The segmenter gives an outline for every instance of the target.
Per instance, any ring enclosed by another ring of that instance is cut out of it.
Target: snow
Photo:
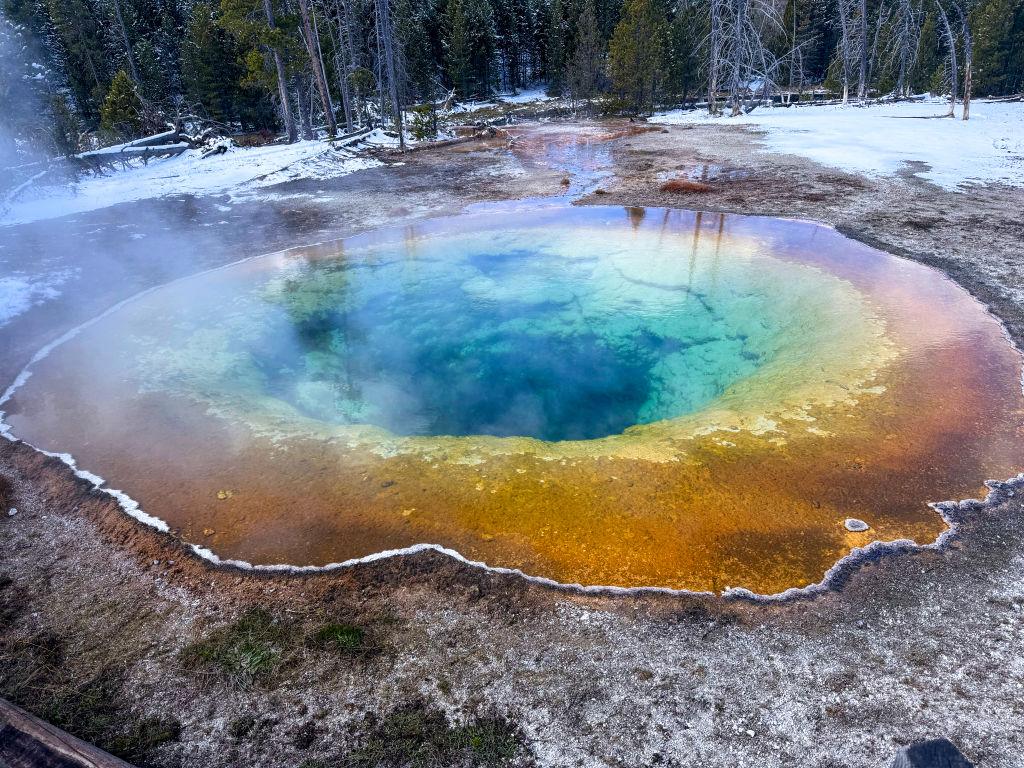
[[[227,153],[203,158],[200,150],[190,150],[176,157],[151,160],[148,164],[110,172],[101,176],[86,176],[76,183],[36,190],[36,197],[21,196],[0,212],[0,226],[24,223],[90,211],[121,203],[179,194],[206,194],[251,195],[255,190],[298,178],[333,178],[381,164],[377,160],[359,156],[357,148],[336,150],[324,141],[304,141],[289,145],[276,145],[254,148],[231,148]],[[371,135],[369,143],[385,145],[390,138]]]
[[[73,270],[59,270],[33,275],[18,273],[0,276],[0,327],[34,306],[58,297],[60,292],[57,288],[71,276]]]
[[[498,100],[514,104],[522,104],[534,102],[551,100],[553,97],[547,96],[544,88],[523,89],[516,95],[501,95]]]
[[[749,125],[766,131],[762,140],[767,151],[798,155],[845,171],[878,177],[896,174],[909,162],[923,162],[929,167],[913,169],[916,174],[950,191],[979,183],[1003,183],[1024,187],[1024,103],[972,101],[970,121],[958,119],[940,119],[949,109],[945,100],[933,100],[864,106],[855,105],[760,108],[739,117],[710,117],[704,110],[674,111],[654,116],[651,121],[663,124],[694,124]]]

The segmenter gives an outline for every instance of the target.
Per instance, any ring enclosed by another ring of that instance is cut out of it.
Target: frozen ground
[[[335,148],[323,141],[304,141],[289,145],[276,145],[254,148],[233,147],[226,153],[203,158],[200,150],[190,150],[176,157],[152,160],[146,165],[136,165],[125,170],[107,171],[104,175],[83,177],[79,182],[28,190],[0,211],[0,226],[24,223],[91,211],[122,203],[172,195],[190,194],[194,195],[213,194],[246,195],[255,190],[297,179],[334,178],[381,164],[377,160],[360,155],[359,149]],[[373,146],[388,146],[394,141],[378,130],[371,134],[362,144]]]
[[[910,167],[916,174],[950,191],[974,184],[998,182],[1024,186],[1024,103],[972,102],[969,122],[957,119],[942,119],[949,107],[945,100],[931,100],[879,105],[814,106],[783,108],[760,108],[747,115],[735,117],[710,117],[704,110],[674,111],[658,115],[651,121],[671,125],[719,123],[725,125],[749,125],[766,131],[763,140],[767,151],[798,155],[841,170],[873,176],[894,175]],[[925,163],[927,168],[912,164]]]

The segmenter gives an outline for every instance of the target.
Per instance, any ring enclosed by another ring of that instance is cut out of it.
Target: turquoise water
[[[731,241],[727,254],[699,222],[687,222],[695,237],[665,239],[631,221],[622,209],[578,210],[519,217],[528,223],[510,228],[487,218],[454,231],[443,224],[388,236],[358,238],[256,269],[227,274],[208,288],[217,301],[189,300],[189,311],[177,306],[167,319],[173,332],[160,338],[139,337],[147,348],[140,379],[201,396],[283,402],[305,417],[335,425],[374,425],[398,436],[461,435],[525,436],[551,441],[591,439],[621,433],[625,428],[697,412],[773,359],[800,356],[838,330],[820,319],[829,302],[831,278]]]

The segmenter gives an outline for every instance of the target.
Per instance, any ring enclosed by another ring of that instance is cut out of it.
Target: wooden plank
[[[130,764],[103,751],[37,718],[5,700],[0,698],[0,766],[7,768],[133,768]]]

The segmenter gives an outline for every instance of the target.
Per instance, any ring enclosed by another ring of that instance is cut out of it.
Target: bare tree
[[[342,7],[342,0],[333,0],[329,9],[333,12],[333,18],[329,18],[327,26],[331,41],[333,50],[334,67],[338,82],[338,88],[342,98],[342,104],[347,132],[351,132],[354,128],[352,97],[349,75],[352,68],[352,57],[344,27],[347,23],[348,13]],[[347,4],[352,0],[345,0]]]
[[[297,139],[297,133],[295,121],[290,108],[290,99],[288,91],[286,73],[280,48],[274,45],[269,45],[270,51],[274,62],[278,85],[278,92],[282,114],[285,125],[289,143],[294,143]],[[267,24],[272,33],[276,27],[272,4],[272,0],[263,0],[263,6]]]
[[[385,79],[401,150],[405,148],[401,101],[400,97],[401,87],[404,82],[404,68],[401,58],[401,50],[397,41],[391,15],[389,0],[374,0],[378,46],[381,58],[379,79],[382,94],[381,119],[383,124],[384,115],[383,92]]]
[[[868,51],[867,0],[859,0],[857,11],[857,41],[859,46],[858,99],[863,101],[867,98],[868,80]]]
[[[838,45],[839,62],[841,67],[841,80],[843,89],[842,100],[844,104],[848,103],[853,68],[859,47],[858,34],[860,27],[857,18],[860,8],[860,0],[837,0],[838,21],[840,28],[840,35]]]
[[[896,81],[894,92],[895,98],[905,98],[909,92],[909,74],[916,62],[919,53],[921,33],[921,13],[915,5],[915,0],[897,0],[894,13],[895,17],[889,41],[890,60],[896,70]]]
[[[869,94],[870,84],[872,80],[877,62],[882,31],[888,23],[891,11],[890,6],[884,1],[878,8],[866,72],[866,84],[864,90],[864,96],[861,98],[866,98]]]
[[[948,117],[953,117],[957,97],[958,85],[958,68],[956,44],[956,35],[950,23],[948,15],[940,0],[935,0],[938,15],[941,25],[940,34],[947,50],[947,61],[946,65],[947,77],[950,87],[950,103]]]
[[[300,13],[301,33],[310,61],[311,67],[330,135],[333,136],[337,134],[337,126],[333,111],[325,71],[319,49],[319,42],[316,36],[311,18],[309,0],[297,0]]]
[[[965,121],[969,119],[970,105],[972,89],[973,45],[973,38],[970,27],[968,15],[962,5],[956,5],[956,9],[960,18],[963,42],[964,66],[963,101],[962,119]]]
[[[741,114],[744,95],[759,92],[761,99],[767,98],[774,87],[779,69],[779,60],[772,51],[769,43],[772,38],[785,35],[779,8],[773,0],[730,0],[722,4],[721,39],[722,54],[720,67],[724,72],[729,94],[728,98],[733,116]]]
[[[710,0],[710,26],[707,40],[709,65],[708,78],[708,107],[711,115],[718,114],[717,96],[721,66],[721,52],[723,41],[723,10],[726,0]]]

